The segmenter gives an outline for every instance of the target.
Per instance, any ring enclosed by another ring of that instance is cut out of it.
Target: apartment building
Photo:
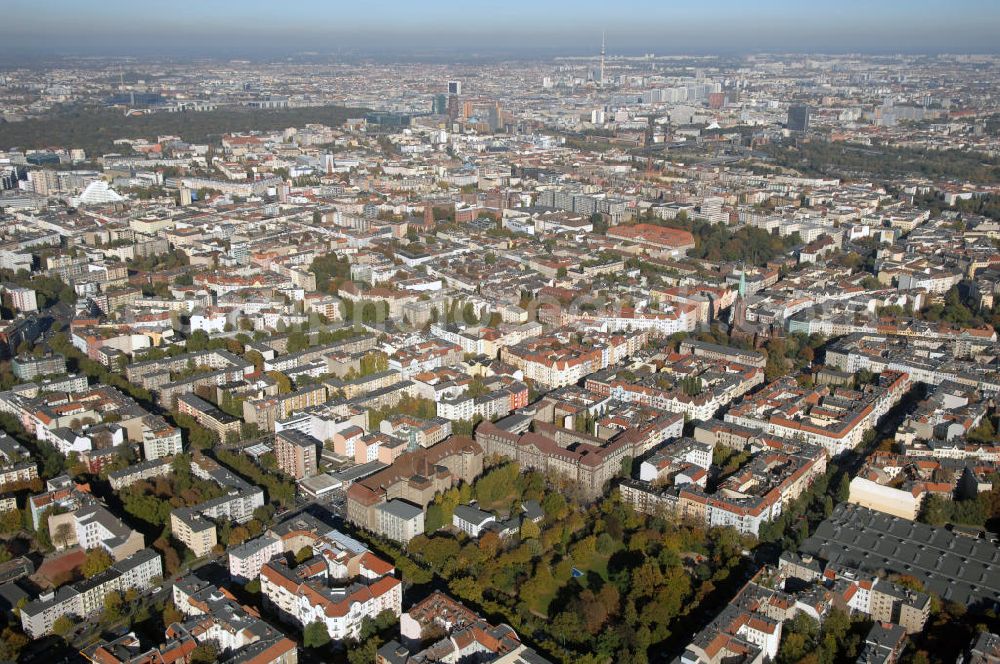
[[[879,376],[879,385],[866,385],[859,391],[825,386],[814,388],[801,388],[791,376],[782,378],[729,409],[724,420],[749,428],[755,428],[773,435],[801,439],[824,448],[830,456],[834,457],[859,445],[865,432],[874,427],[890,408],[898,402],[910,387],[910,377],[905,373],[886,371]]]
[[[217,530],[214,523],[192,508],[179,508],[171,511],[170,518],[172,536],[190,549],[195,556],[200,558],[208,555],[217,544]]]
[[[430,328],[430,334],[451,344],[460,349],[460,354],[485,355],[495,358],[501,349],[541,335],[543,328],[540,323],[533,321],[521,324],[502,324],[498,327],[477,326],[473,327],[455,324],[446,325],[432,324]],[[436,366],[446,366],[450,363],[441,363]],[[436,367],[427,366],[423,370],[428,370]],[[460,355],[456,361],[461,359]]]
[[[302,628],[315,622],[323,623],[332,641],[340,641],[357,637],[365,618],[374,618],[385,610],[398,617],[402,610],[402,584],[393,576],[394,568],[366,551],[353,565],[358,573],[341,575],[338,567],[329,563],[322,554],[292,568],[281,558],[274,559],[263,565],[260,573],[261,593],[265,605],[276,611],[283,620]]]
[[[46,481],[46,491],[40,494],[28,496],[28,506],[32,516],[32,525],[36,530],[40,527],[42,517],[49,509],[58,508],[65,513],[73,512],[85,506],[99,504],[99,500],[90,493],[89,484],[77,484],[67,475],[62,475]]]
[[[430,419],[423,419],[403,414],[391,415],[380,422],[379,429],[381,433],[405,440],[409,446],[429,447],[451,436],[452,424],[447,418],[437,417]]]
[[[531,468],[562,475],[572,481],[585,499],[594,500],[603,494],[605,483],[621,475],[625,459],[636,459],[669,439],[679,437],[683,429],[684,417],[679,414],[666,414],[639,427],[628,427],[606,439],[560,427],[550,423],[524,416],[512,415],[495,423],[484,422],[477,428],[475,437],[486,455],[500,455],[518,462],[522,469]]]
[[[766,356],[761,352],[720,345],[693,339],[685,339],[681,342],[678,353],[687,354],[756,367],[763,368],[766,363]]]
[[[459,346],[436,339],[401,348],[392,354],[388,362],[388,368],[393,371],[398,372],[404,380],[412,378],[415,374],[441,367],[456,364],[462,360],[463,351]]]
[[[163,457],[134,464],[108,474],[108,480],[112,489],[118,491],[137,482],[167,475],[173,472],[173,459],[169,457]]]
[[[275,434],[273,451],[275,455],[279,469],[283,472],[297,480],[315,475],[318,471],[318,454],[322,446],[322,442],[309,435],[293,429],[288,429]]]
[[[870,599],[870,615],[874,621],[886,623],[894,623],[902,626],[909,635],[922,631],[930,615],[931,599],[928,594],[912,590],[894,583],[886,583],[878,582],[872,589]]]
[[[186,575],[172,585],[173,603],[184,615],[184,620],[167,626],[166,635],[169,644],[182,644],[190,642],[214,644],[218,650],[220,661],[235,662],[242,664],[297,664],[298,650],[296,644],[260,617],[258,609],[242,605],[224,588],[219,588],[193,575]]]
[[[218,543],[214,520],[225,519],[240,524],[245,523],[251,519],[255,510],[264,505],[264,491],[259,487],[252,485],[212,460],[204,457],[198,457],[191,462],[191,473],[201,479],[212,481],[225,489],[227,493],[217,498],[211,499],[190,507],[178,508],[171,511],[171,522],[174,535],[200,556],[205,555]]]
[[[243,402],[243,418],[249,424],[255,424],[263,431],[274,431],[276,421],[286,419],[295,412],[325,403],[327,399],[327,388],[323,385],[307,386],[291,392],[261,399],[247,400]]]
[[[754,453],[746,464],[727,477],[712,491],[707,490],[703,474],[706,470],[691,461],[705,462],[705,450],[698,441],[682,439],[673,445],[678,448],[673,455],[669,447],[645,462],[640,468],[640,480],[627,480],[621,483],[621,497],[638,511],[649,514],[669,514],[691,519],[711,527],[732,527],[743,533],[758,535],[762,525],[779,518],[786,506],[807,490],[814,480],[826,471],[827,459],[826,452],[817,446],[765,437],[757,439],[751,449]]]
[[[572,340],[572,332],[561,330],[549,336],[530,339],[501,350],[501,360],[521,370],[526,378],[546,386],[554,388],[575,384],[588,375],[617,363],[634,354],[648,342],[648,334],[645,330],[615,334],[592,333],[586,336],[582,343]]]
[[[183,452],[181,430],[170,425],[161,417],[156,415],[150,415],[142,419],[142,437],[143,457],[148,461],[156,460],[164,457],[173,456]]]
[[[929,618],[931,599],[930,595],[902,586],[879,574],[851,564],[836,564],[818,559],[810,554],[785,551],[779,557],[779,568],[786,576],[810,583],[817,583],[833,592],[834,605],[849,613],[860,613],[879,623],[890,623],[901,626],[908,635],[921,631]]]
[[[400,615],[400,638],[391,640],[377,651],[377,664],[419,664],[425,662],[451,662],[472,661],[496,664],[550,664],[548,660],[522,644],[518,635],[507,625],[494,626],[458,601],[438,590]],[[425,634],[437,633],[441,636],[421,650]]]
[[[376,506],[377,516],[377,532],[382,536],[405,545],[413,538],[424,533],[424,509],[402,499],[393,499]]]
[[[805,607],[792,596],[780,589],[780,584],[771,580],[772,572],[764,567],[751,581],[741,588],[737,594],[716,616],[707,626],[693,636],[681,656],[674,661],[679,664],[762,664],[776,657],[781,639],[783,622]]]
[[[65,374],[67,370],[65,356],[58,354],[49,353],[40,357],[36,357],[32,355],[19,355],[11,360],[11,369],[15,376],[25,381],[30,381],[43,376]]]
[[[587,327],[595,327],[609,333],[618,333],[634,331],[644,331],[651,335],[661,337],[683,332],[693,332],[702,318],[700,306],[690,303],[675,302],[663,303],[655,310],[638,311],[630,308],[584,313],[574,313],[562,310],[559,320],[561,325],[571,325]]]
[[[399,498],[417,506],[423,511],[436,494],[461,482],[470,483],[482,473],[484,453],[482,447],[470,438],[461,436],[453,436],[428,448],[419,448],[403,453],[389,466],[351,484],[347,491],[347,517],[353,524],[378,533],[381,524],[386,524],[384,513],[377,508],[382,504]]]
[[[454,397],[442,397],[437,403],[437,413],[439,417],[454,421],[470,421],[477,418],[485,420],[495,420],[505,416],[518,409],[528,405],[529,388],[524,383],[505,377],[495,377],[486,382],[488,387],[494,387],[490,392],[476,396],[464,393]]]
[[[100,505],[87,505],[73,512],[51,516],[48,522],[50,537],[58,549],[74,546],[78,546],[86,550],[102,548],[116,561],[125,559],[144,548],[145,543],[143,535],[127,526],[104,507]],[[69,529],[61,528],[62,523],[68,525]]]
[[[38,310],[37,296],[35,290],[28,288],[23,288],[8,284],[2,285],[2,298],[4,303],[13,310],[20,312],[32,312]],[[30,260],[29,262],[29,271],[30,269]]]
[[[141,591],[151,587],[162,575],[161,557],[153,549],[143,548],[129,557],[115,563],[107,570],[91,578],[45,593],[35,600],[28,603],[21,608],[21,619],[22,627],[27,635],[37,639],[50,633],[56,620],[61,617],[83,618],[103,611],[105,596],[110,592],[124,592],[130,589]]]
[[[764,372],[761,368],[719,360],[711,360],[691,355],[672,355],[668,358],[670,370],[637,378],[630,372],[618,372],[613,369],[597,372],[586,378],[585,385],[589,391],[627,403],[635,403],[671,412],[684,414],[691,420],[709,420],[721,408],[741,397],[755,387],[764,383]]]
[[[176,398],[177,410],[181,413],[191,416],[201,425],[217,434],[220,440],[225,441],[229,435],[238,435],[241,430],[241,421],[237,418],[222,411],[213,404],[194,394],[182,394]]]
[[[38,477],[38,464],[32,460],[27,449],[8,434],[0,432],[0,487],[10,484],[28,482]]]
[[[852,333],[827,347],[826,363],[841,370],[853,373],[863,369],[877,373],[888,370],[904,372],[910,375],[912,380],[936,386],[946,381],[993,392],[1000,391],[1000,377],[989,363],[977,360],[973,351],[991,346],[993,342],[989,337],[975,334],[976,330],[969,330],[950,339],[928,339],[929,335],[901,336],[896,334]]]
[[[274,557],[283,553],[285,549],[282,539],[275,535],[268,533],[260,537],[249,540],[238,546],[228,550],[228,560],[230,575],[236,582],[246,582],[258,578],[261,568]]]

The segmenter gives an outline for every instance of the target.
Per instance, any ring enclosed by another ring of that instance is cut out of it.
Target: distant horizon
[[[215,0],[199,3],[182,0],[165,5],[106,0],[94,4],[65,0],[8,0],[0,30],[0,56],[11,57],[167,57],[262,58],[293,57],[308,51],[375,57],[463,54],[465,58],[515,56],[519,59],[598,54],[602,30],[608,33],[608,55],[708,55],[731,56],[755,54],[986,55],[1000,54],[1000,3],[983,0],[886,0],[876,3],[851,0],[820,6],[789,0],[760,0],[753,3],[719,0],[707,7],[704,3],[633,0],[616,5],[613,12],[596,0],[509,1],[500,7],[482,7],[450,0],[414,4],[399,0],[373,0],[364,6],[337,6],[315,0],[302,0],[284,5],[254,0]]]
[[[179,52],[159,49],[110,51],[94,50],[36,51],[21,50],[17,52],[6,51],[0,46],[0,67],[26,66],[36,62],[50,64],[76,59],[85,61],[80,63],[107,61],[133,61],[136,65],[166,63],[189,64],[197,62],[240,63],[276,65],[284,63],[305,64],[326,64],[368,62],[387,64],[405,64],[414,63],[468,65],[507,62],[543,62],[564,59],[582,62],[599,59],[599,46],[594,52],[544,48],[526,49],[481,48],[475,51],[460,48],[435,50],[402,47],[369,49],[346,48],[336,51],[305,50],[285,51],[276,48],[265,52],[220,48],[214,50]],[[613,52],[609,51],[606,57],[609,62],[627,59],[635,62],[650,54],[654,59],[738,60],[754,57],[784,59],[829,57],[834,58],[883,58],[1000,57],[1000,51],[954,50],[931,51],[873,50],[807,50],[657,51],[646,49],[633,52]]]

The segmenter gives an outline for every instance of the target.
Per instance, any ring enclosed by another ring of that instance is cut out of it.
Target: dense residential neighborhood
[[[612,56],[604,43],[590,55],[455,62],[301,55],[283,60],[59,58],[0,69],[0,661],[118,664],[547,664],[944,664],[1000,661],[1000,252],[1000,58],[990,55]]]

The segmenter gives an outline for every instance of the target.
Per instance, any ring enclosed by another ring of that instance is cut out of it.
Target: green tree
[[[555,492],[549,492],[544,497],[541,504],[543,510],[547,518],[552,521],[562,520],[566,515],[568,510],[567,503],[565,497],[561,493]]]
[[[538,525],[526,518],[522,523],[520,529],[520,536],[522,540],[538,538],[541,534]]]
[[[784,343],[780,340],[775,339],[768,346],[767,360],[765,366],[765,378],[768,382],[772,382],[780,378],[788,373],[788,368],[786,360],[784,356]]]
[[[210,641],[206,641],[199,644],[191,653],[191,664],[212,664],[217,661],[219,654],[219,650],[215,643]]]
[[[444,509],[440,503],[435,502],[428,505],[425,518],[425,533],[429,535],[435,532],[446,525],[444,518]]]
[[[162,614],[162,622],[164,626],[168,626],[176,622],[180,622],[184,619],[184,615],[181,611],[177,609],[172,601],[168,601],[164,606]]]
[[[843,473],[840,478],[836,491],[835,497],[838,502],[848,502],[850,495],[850,484],[851,478],[847,473]]]
[[[305,626],[303,633],[303,645],[308,648],[321,648],[329,644],[331,640],[326,625],[320,621],[315,621]]]
[[[111,556],[102,548],[95,548],[87,551],[84,562],[81,567],[81,572],[85,578],[91,578],[107,570],[114,562]]]
[[[67,615],[62,615],[54,621],[52,628],[52,632],[58,636],[66,636],[74,627],[74,622]]]
[[[993,442],[996,436],[995,430],[988,416],[984,416],[979,425],[969,431],[967,438],[972,441],[985,444]]]
[[[369,638],[359,645],[349,648],[347,655],[349,664],[371,664],[376,661],[377,651],[383,641],[377,635]]]
[[[0,661],[8,661],[12,662],[19,661],[21,652],[29,643],[28,637],[18,629],[13,626],[7,626],[0,634]],[[72,622],[69,627],[72,628]]]
[[[104,610],[101,618],[104,623],[113,623],[117,621],[121,618],[121,611],[123,604],[122,594],[113,591],[106,594],[104,600]]]
[[[246,351],[243,358],[248,362],[252,363],[257,371],[262,371],[264,367],[264,359],[260,352],[251,349]]]
[[[271,371],[266,374],[277,382],[279,394],[284,394],[292,391],[292,385],[290,379],[282,373],[278,371]]]
[[[206,350],[210,341],[208,334],[202,330],[194,330],[187,340],[186,345],[187,352],[196,352]]]

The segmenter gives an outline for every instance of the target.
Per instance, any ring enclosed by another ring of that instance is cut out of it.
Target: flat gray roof
[[[938,594],[942,599],[968,605],[984,603],[988,606],[1000,606],[1000,546],[990,540],[962,535],[945,528],[910,521],[852,504],[841,503],[832,515],[818,526],[813,536],[804,541],[799,550],[832,563],[876,573],[882,571],[913,576],[922,581],[927,592]]]
[[[398,518],[405,520],[410,520],[423,513],[423,510],[415,505],[400,499],[394,499],[386,503],[379,505],[378,509],[386,512]]]

